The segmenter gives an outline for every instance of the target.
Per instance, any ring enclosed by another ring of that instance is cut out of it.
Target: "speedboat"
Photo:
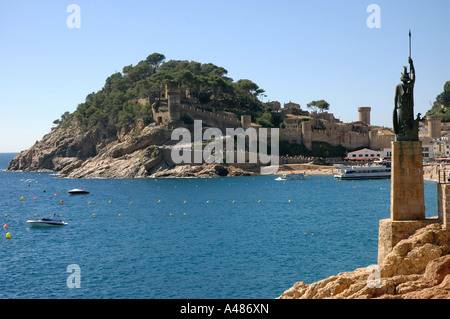
[[[89,194],[89,191],[81,189],[74,189],[67,191],[71,194]]]
[[[45,218],[34,220],[27,220],[27,223],[32,227],[45,227],[64,226],[69,224],[59,219],[55,219],[53,214],[52,218]]]
[[[298,180],[306,178],[304,177],[306,176],[302,173],[298,173],[294,172],[289,174],[284,174],[274,180],[280,181],[293,180]]]

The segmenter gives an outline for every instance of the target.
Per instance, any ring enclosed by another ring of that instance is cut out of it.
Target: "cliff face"
[[[52,131],[44,136],[41,141],[37,142],[30,148],[18,154],[10,163],[6,169],[10,170],[39,171],[58,171],[77,160],[83,161],[98,154],[103,148],[111,142],[117,139],[113,129],[106,129],[102,132],[98,129],[82,132],[76,124],[69,127],[59,127],[52,129]]]
[[[374,274],[375,267],[371,266],[357,269],[355,271],[342,273],[311,284],[306,284],[302,282],[298,282],[291,288],[282,294],[278,299],[367,299],[371,298],[388,299],[450,299],[450,231],[437,224],[432,224],[424,228],[420,229],[410,238],[400,241],[387,256],[379,267],[379,279],[377,283]]]
[[[67,128],[59,127],[54,129],[29,149],[18,154],[9,164],[7,170],[40,171],[52,171],[59,172],[63,177],[76,178],[125,178],[148,177],[209,177],[253,175],[254,173],[227,164],[175,165],[171,159],[171,148],[177,141],[171,141],[171,130],[153,126],[145,126],[142,122],[132,126],[125,126],[116,131],[114,128],[101,130],[97,129],[83,132],[75,126]]]

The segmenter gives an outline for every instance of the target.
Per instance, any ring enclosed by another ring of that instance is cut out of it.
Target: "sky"
[[[0,152],[18,152],[28,148],[50,131],[54,121],[67,111],[73,112],[89,93],[101,91],[107,77],[129,65],[135,65],[153,52],[165,54],[166,60],[183,60],[211,63],[225,68],[233,80],[250,79],[267,92],[262,101],[296,102],[304,109],[310,101],[323,99],[330,103],[330,112],[344,122],[358,121],[358,106],[372,107],[370,124],[391,127],[395,85],[399,83],[403,66],[408,65],[409,47],[408,30],[412,31],[412,56],[416,70],[415,99],[415,112],[425,114],[450,77],[450,0],[421,1],[409,0],[384,1],[370,0],[151,0],[144,1],[83,0],[0,0],[0,148]],[[79,10],[73,10],[70,4],[75,4]]]

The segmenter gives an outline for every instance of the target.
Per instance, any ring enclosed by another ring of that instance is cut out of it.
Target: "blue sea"
[[[132,298],[231,299],[276,298],[298,281],[310,283],[341,273],[377,263],[378,220],[390,217],[390,180],[337,181],[331,176],[308,176],[306,180],[282,182],[274,180],[274,176],[241,177],[205,179],[65,179],[49,173],[10,172],[4,170],[14,154],[0,154],[0,222],[2,226],[0,240],[0,298]],[[54,213],[69,225],[53,228],[30,228],[25,220],[50,216]],[[427,216],[437,215],[436,183],[425,182]],[[83,187],[91,192],[87,195],[69,195],[67,190]],[[72,264],[79,268],[79,273],[73,271]]]

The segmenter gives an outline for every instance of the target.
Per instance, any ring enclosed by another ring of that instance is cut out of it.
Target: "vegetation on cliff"
[[[235,82],[227,76],[228,70],[210,63],[203,64],[198,62],[192,61],[171,60],[166,62],[163,54],[153,53],[136,65],[125,66],[121,72],[114,73],[106,79],[104,87],[100,90],[87,95],[85,102],[79,104],[75,112],[71,114],[67,112],[53,123],[59,126],[69,126],[75,120],[82,130],[109,128],[118,128],[124,125],[134,125],[139,119],[149,124],[152,120],[151,105],[158,100],[165,84],[170,83],[178,84],[183,92],[189,92],[188,96],[184,98],[185,103],[197,105],[208,110],[221,110],[233,112],[239,115],[244,114],[251,114],[254,121],[266,127],[278,127],[280,120],[278,116],[270,112],[270,107],[262,103],[259,99],[265,91],[249,79],[241,79]],[[138,102],[139,99],[147,99],[147,103],[143,104]]]
[[[432,107],[426,114],[426,116],[430,115],[441,116],[443,122],[450,122],[450,81],[447,81],[444,85],[443,92],[440,93],[436,98],[435,102],[434,102]]]

